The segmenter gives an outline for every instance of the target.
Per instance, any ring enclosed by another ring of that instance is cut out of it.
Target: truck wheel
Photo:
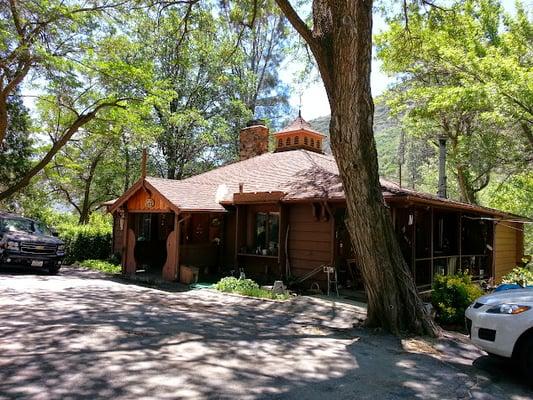
[[[523,340],[519,349],[519,355],[518,357],[520,364],[521,369],[527,382],[533,382],[533,334],[530,334]]]
[[[48,271],[50,275],[56,275],[59,271],[61,267],[62,266],[56,265],[58,264],[54,264],[48,268]]]

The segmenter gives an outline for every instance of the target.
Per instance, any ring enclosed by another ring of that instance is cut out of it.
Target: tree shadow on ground
[[[397,338],[353,326],[353,322],[361,317],[348,307],[301,298],[283,303],[228,296],[206,290],[172,293],[123,284],[103,279],[86,278],[84,273],[67,271],[63,277],[41,277],[0,275],[0,398],[60,398],[64,399],[97,398],[201,398],[235,399],[281,398],[285,399],[362,398],[456,398],[476,395],[486,398],[509,398],[528,395],[527,388],[512,382],[493,383],[484,371],[452,357],[446,362],[426,354],[407,353]],[[444,343],[459,354],[473,349]]]

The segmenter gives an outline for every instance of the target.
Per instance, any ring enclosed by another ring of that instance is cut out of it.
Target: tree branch
[[[286,17],[294,28],[309,45],[312,49],[314,48],[318,48],[319,44],[313,34],[311,30],[307,25],[300,17],[294,9],[288,0],[275,0],[278,5]]]
[[[125,107],[118,104],[127,99],[118,99],[116,100],[103,102],[99,104],[90,112],[81,114],[65,132],[61,138],[55,143],[53,145],[44,157],[18,181],[15,185],[0,193],[0,201],[4,200],[27,186],[33,177],[39,173],[53,158],[57,153],[81,127],[95,118],[98,112],[102,109],[112,107]]]

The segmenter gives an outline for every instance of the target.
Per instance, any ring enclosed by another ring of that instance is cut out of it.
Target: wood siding
[[[317,220],[313,215],[313,209],[311,204],[292,205],[289,210],[289,238],[288,242],[290,266],[292,275],[298,277],[324,264],[330,264],[332,257],[332,226],[331,221]],[[304,283],[304,286],[309,286],[313,282],[319,282],[322,286],[327,279],[326,275],[322,272],[314,276]]]
[[[497,283],[500,283],[502,277],[513,269],[521,259],[523,256],[523,224],[506,222],[504,223],[497,223],[495,226],[494,251],[494,276]]]
[[[149,193],[148,191],[141,188],[134,194],[130,198],[127,202],[127,207],[128,211],[137,211],[153,213],[154,212],[170,212],[170,205],[166,199],[154,192]],[[147,207],[147,199],[153,199],[153,207]]]

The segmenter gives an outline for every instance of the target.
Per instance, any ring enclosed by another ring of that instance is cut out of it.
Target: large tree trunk
[[[330,133],[332,150],[337,162],[345,193],[347,206],[347,225],[356,255],[356,260],[361,269],[368,298],[368,308],[367,325],[382,327],[393,333],[404,331],[422,334],[437,335],[438,329],[426,311],[419,297],[409,269],[403,257],[396,239],[389,210],[384,202],[379,181],[377,154],[373,133],[373,115],[374,109],[370,85],[370,76],[372,45],[372,0],[341,0],[334,2],[323,0],[313,0],[314,30],[311,34],[286,0],[276,0],[291,22],[308,43],[315,56],[327,91],[331,109]]]
[[[475,191],[470,181],[466,169],[461,165],[457,165],[456,168],[458,187],[459,185],[460,195],[461,201],[472,204],[477,204],[477,201]]]
[[[103,152],[102,152],[92,161],[90,166],[88,178],[85,181],[84,195],[80,213],[79,224],[82,225],[88,224],[89,222],[91,211],[91,202],[90,200],[91,188],[94,178],[96,169],[101,159]]]

